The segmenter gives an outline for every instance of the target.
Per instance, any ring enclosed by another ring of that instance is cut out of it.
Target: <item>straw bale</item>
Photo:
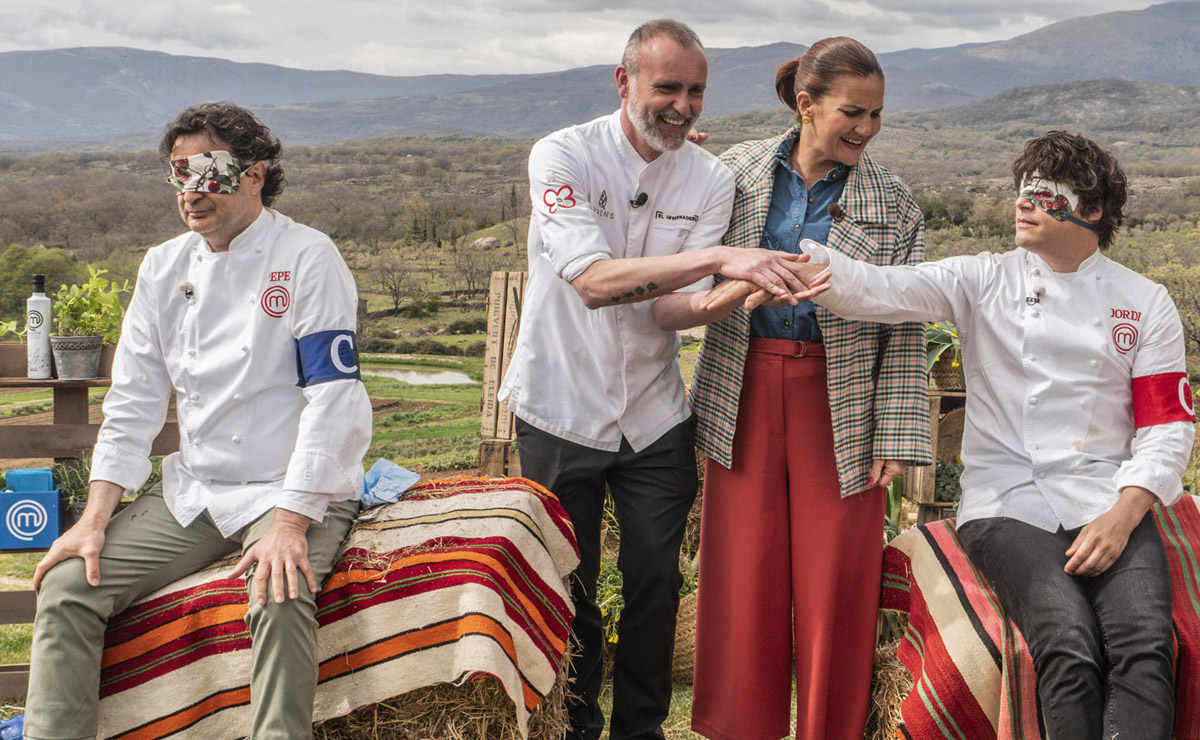
[[[349,715],[321,722],[314,726],[313,740],[521,740],[513,705],[496,678],[482,674],[458,685],[446,683],[421,688],[384,702],[360,708]],[[564,737],[569,727],[565,703],[568,661],[564,661],[554,686],[529,718],[529,740],[559,740]]]
[[[877,648],[874,662],[871,698],[864,740],[895,740],[898,727],[901,721],[900,707],[902,702],[912,690],[913,682],[911,675],[896,656],[899,639],[885,644]]]

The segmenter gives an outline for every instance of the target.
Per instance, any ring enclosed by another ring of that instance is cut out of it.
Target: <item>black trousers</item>
[[[601,552],[600,534],[606,487],[612,492],[620,533],[619,569],[622,575],[625,606],[621,612],[613,675],[613,705],[609,737],[614,740],[663,738],[661,725],[668,712],[672,691],[671,670],[675,624],[681,582],[679,553],[688,514],[698,487],[694,446],[694,418],[687,419],[640,452],[634,452],[624,438],[618,452],[605,452],[570,442],[517,420],[516,429],[522,474],[546,487],[560,499],[574,526],[582,560],[571,581],[576,613],[573,627],[578,653],[569,671],[575,697],[568,702],[571,740],[597,740],[605,726],[598,702],[602,677],[603,624],[596,598]]]
[[[1048,532],[1016,520],[998,517],[970,521],[958,530],[965,550],[992,585],[1002,606],[1026,639],[1037,675],[1037,693],[1048,740],[1170,740],[1174,723],[1173,642],[1171,587],[1164,545],[1150,513],[1132,532],[1124,552],[1109,569],[1095,577],[1071,576],[1063,570],[1068,559],[1065,553],[1080,530]]]

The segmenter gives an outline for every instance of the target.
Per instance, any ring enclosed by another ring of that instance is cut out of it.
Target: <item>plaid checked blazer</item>
[[[825,344],[836,463],[843,497],[866,490],[871,459],[896,459],[919,465],[932,464],[924,326],[913,322],[896,325],[845,321],[818,305],[816,314]],[[863,154],[857,166],[851,167],[840,204],[843,216],[834,220],[827,245],[854,258],[882,265],[919,263],[923,258],[923,217],[912,196],[900,180]],[[740,307],[725,318],[708,326],[690,392],[691,407],[698,419],[696,442],[704,453],[726,467],[732,466],[732,450],[749,336],[749,312]],[[750,249],[761,244],[772,193],[775,162],[772,156],[787,133],[774,139],[738,143],[720,157],[736,176],[737,187],[732,220],[724,244]]]

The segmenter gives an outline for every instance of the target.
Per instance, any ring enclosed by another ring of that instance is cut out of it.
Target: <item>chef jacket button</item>
[[[248,481],[240,481],[240,485],[244,485],[242,486],[248,485]]]
[[[242,440],[240,436],[235,434],[232,438],[232,442],[235,444],[240,444]]]
[[[1031,397],[1029,401],[1030,405],[1037,405],[1039,401],[1039,399],[1035,396],[1036,397]]]
[[[1036,319],[1041,317],[1039,316],[1042,314],[1038,311],[1034,311],[1033,313],[1032,311],[1032,317]]]
[[[1029,355],[1026,359],[1030,362],[1036,362],[1036,357],[1033,355]]]
[[[1094,368],[1098,366],[1098,360],[1094,359],[1089,360],[1089,365]]]
[[[1088,405],[1089,401],[1087,398],[1081,398],[1079,403],[1081,407],[1085,407]]]
[[[1031,445],[1031,449],[1035,451],[1037,451],[1041,449],[1041,448],[1040,444],[1035,443]]]
[[[1101,319],[1097,318],[1093,320],[1092,324],[1099,327],[1102,323]]]
[[[1044,480],[1046,477],[1046,473],[1043,472],[1038,474],[1038,478]]]
[[[196,349],[189,349],[187,353],[190,357],[195,357],[196,353]]]
[[[193,393],[188,398],[192,401],[198,401],[200,397],[197,393]]]
[[[233,400],[236,401],[241,401],[242,397],[240,393],[235,393],[233,396]]]
[[[240,348],[243,353],[248,352],[248,345],[244,345]]]
[[[1040,270],[1034,270],[1031,274],[1035,277],[1039,277],[1042,275],[1041,274]]]

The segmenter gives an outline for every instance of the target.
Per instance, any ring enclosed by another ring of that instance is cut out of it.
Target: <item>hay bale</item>
[[[873,673],[871,697],[864,740],[894,740],[901,721],[900,707],[902,702],[912,690],[913,682],[912,676],[897,658],[898,639],[879,647],[876,651]]]
[[[680,601],[675,632],[674,653],[672,667],[672,677],[677,682],[691,685],[693,681],[695,650],[695,634],[698,590],[684,596]]]
[[[432,737],[441,740],[522,740],[513,705],[497,679],[489,675],[482,674],[459,685],[438,684],[413,691],[388,701],[360,708],[349,715],[321,722],[314,726],[313,740],[425,740]],[[530,716],[528,728],[530,740],[560,740],[570,728],[565,703],[568,661],[564,661],[553,688]]]

